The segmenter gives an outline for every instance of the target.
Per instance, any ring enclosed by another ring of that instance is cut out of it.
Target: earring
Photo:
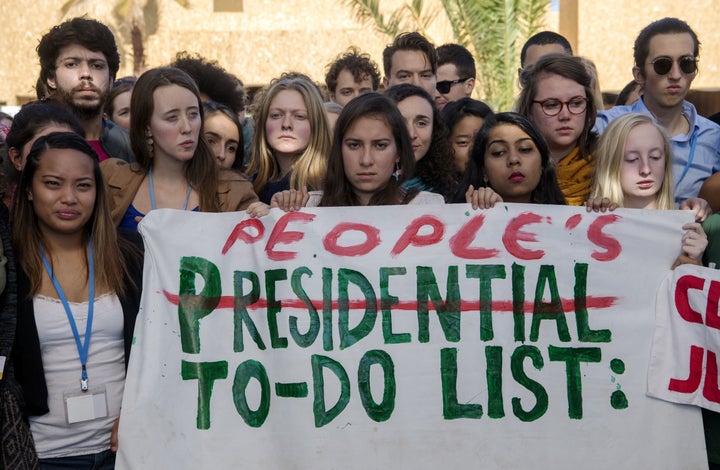
[[[154,141],[152,137],[150,137],[152,136],[148,137],[146,141],[148,148],[150,158],[152,158],[154,155]]]
[[[393,178],[394,176],[395,181],[398,181],[400,176],[402,175],[402,170],[400,167],[398,162],[395,162],[395,170],[392,174]]]

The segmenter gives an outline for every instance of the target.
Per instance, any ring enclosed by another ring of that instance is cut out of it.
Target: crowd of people
[[[267,84],[248,107],[243,82],[212,60],[181,51],[169,65],[148,70],[138,77],[116,78],[120,60],[114,36],[104,23],[76,17],[52,28],[36,47],[42,71],[36,85],[38,101],[23,106],[15,116],[1,116],[6,149],[0,209],[0,401],[0,465],[4,468],[113,468],[123,384],[142,287],[143,248],[136,229],[146,213],[161,207],[204,212],[245,211],[252,217],[265,217],[274,207],[290,212],[308,206],[340,206],[465,203],[487,211],[500,202],[584,206],[589,211],[611,211],[619,207],[650,210],[691,209],[696,221],[684,225],[676,263],[720,263],[720,216],[711,214],[720,207],[720,126],[701,116],[685,98],[698,71],[699,38],[687,23],[674,17],[657,20],[642,29],[634,45],[633,77],[614,108],[604,109],[596,69],[590,60],[575,56],[567,39],[549,30],[532,36],[522,49],[518,79],[521,89],[513,112],[496,112],[472,96],[477,78],[473,55],[458,43],[436,47],[418,32],[401,33],[382,53],[383,76],[370,56],[353,47],[328,64],[324,88],[302,73],[288,71]],[[720,425],[710,413],[704,416],[710,464],[720,463]]]

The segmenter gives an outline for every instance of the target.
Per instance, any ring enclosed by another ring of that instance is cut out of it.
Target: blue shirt
[[[118,227],[118,228],[123,229],[130,231],[137,231],[139,222],[136,220],[136,216],[141,218],[146,215],[137,210],[132,203],[131,203],[123,217]],[[199,212],[199,207],[195,207],[192,211]]]
[[[673,155],[673,174],[675,182],[674,194],[676,205],[689,198],[697,196],[705,179],[714,173],[720,170],[720,126],[709,120],[697,114],[695,107],[689,101],[683,101],[682,114],[688,121],[690,125],[690,131],[687,135],[681,134],[670,137]],[[599,111],[595,126],[593,130],[601,134],[612,120],[627,113],[634,112],[653,116],[640,98],[634,105],[624,106],[617,106],[607,110]],[[692,152],[693,142],[695,148]]]

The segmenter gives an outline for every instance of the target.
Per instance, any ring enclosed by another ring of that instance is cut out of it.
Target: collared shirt
[[[676,205],[689,198],[697,196],[705,179],[714,173],[720,170],[720,126],[709,120],[697,114],[696,108],[689,101],[683,101],[682,114],[689,121],[691,131],[687,134],[680,134],[670,137],[673,154],[673,172],[675,183],[674,193]],[[631,106],[617,106],[607,110],[599,111],[594,129],[599,134],[603,132],[611,121],[624,114],[634,112],[654,116],[647,108],[641,98]],[[691,152],[693,140],[696,148]]]

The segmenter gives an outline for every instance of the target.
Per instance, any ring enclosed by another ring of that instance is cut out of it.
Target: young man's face
[[[562,45],[557,43],[552,43],[550,44],[538,44],[532,45],[527,48],[525,58],[518,71],[519,83],[523,86],[522,73],[532,67],[542,57],[549,54],[569,54]]]
[[[106,58],[101,52],[93,52],[80,45],[74,44],[61,48],[56,61],[55,77],[47,79],[47,85],[56,91],[53,97],[62,101],[82,118],[96,117],[102,113],[104,103],[112,82]]]
[[[447,63],[442,65],[438,66],[437,73],[437,83],[449,82],[450,88],[447,93],[441,93],[437,88],[434,94],[435,102],[441,111],[447,103],[455,101],[465,97],[470,97],[474,86],[474,78],[463,76],[459,76],[456,65],[451,63]],[[465,80],[455,83],[451,83],[457,80]]]
[[[374,91],[373,88],[372,80],[369,75],[364,75],[360,81],[356,81],[352,73],[347,69],[342,69],[338,75],[337,80],[337,85],[335,91],[330,93],[331,100],[343,106],[357,96]]]
[[[430,62],[424,52],[417,50],[397,50],[392,56],[390,75],[385,77],[384,80],[387,87],[403,83],[409,83],[420,87],[426,90],[431,96],[435,96],[436,76],[432,69]]]
[[[697,74],[696,70],[691,73],[683,72],[680,66],[680,60],[689,61],[694,58],[694,43],[689,33],[674,33],[672,34],[659,34],[652,37],[649,43],[649,52],[646,61],[633,69],[635,80],[641,85],[643,92],[643,100],[648,108],[653,111],[681,106],[689,90],[691,84]],[[656,72],[653,63],[664,58],[672,59],[672,65],[667,73],[661,74]]]

